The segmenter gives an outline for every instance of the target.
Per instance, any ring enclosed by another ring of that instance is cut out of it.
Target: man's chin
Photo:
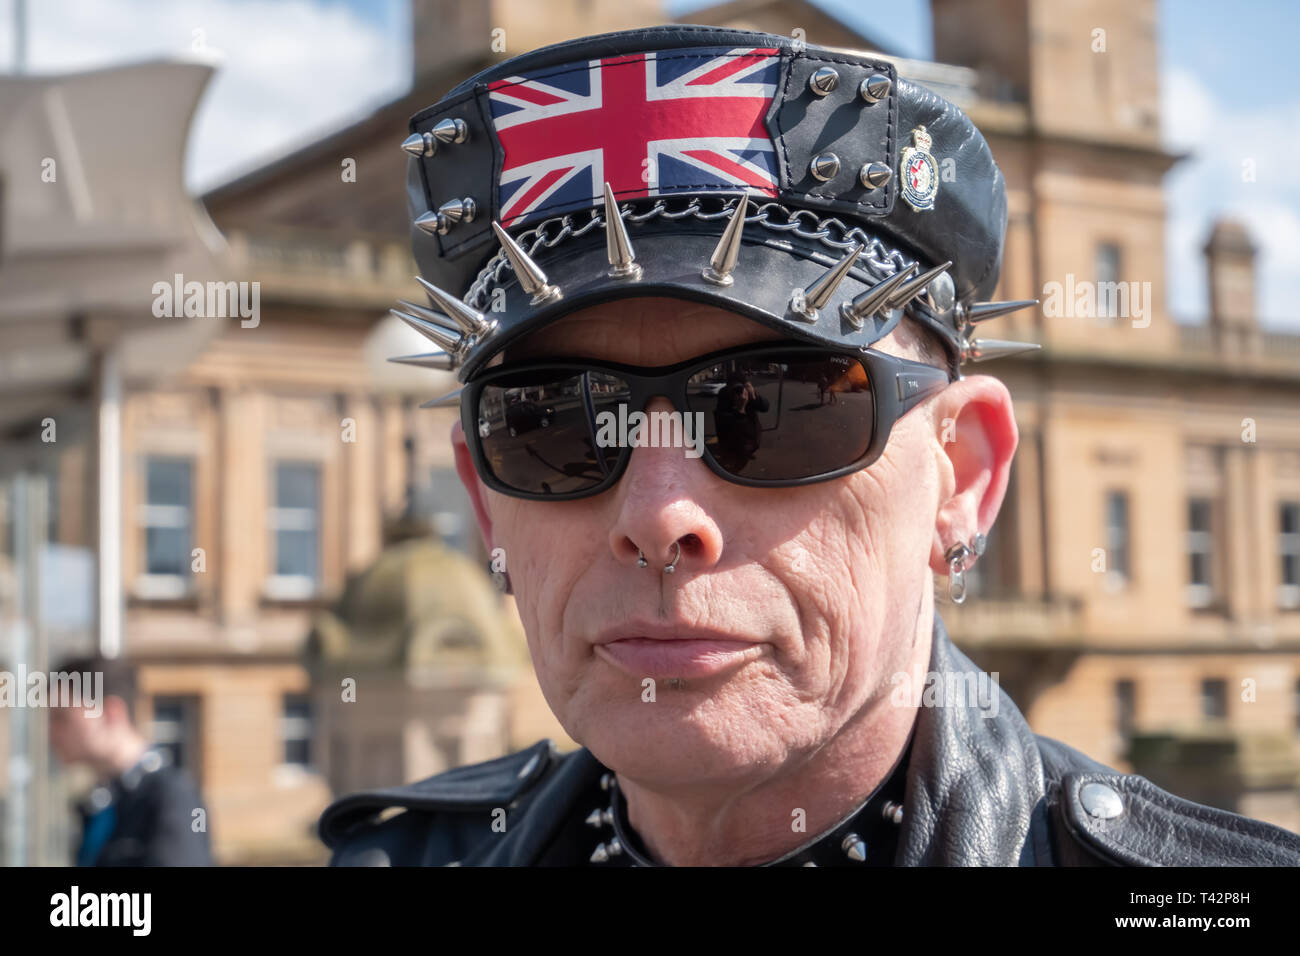
[[[747,776],[758,766],[770,764],[784,748],[783,743],[753,726],[753,715],[738,707],[733,710],[725,706],[725,696],[695,694],[688,686],[684,689],[660,691],[656,701],[636,704],[607,703],[595,708],[582,720],[575,736],[602,764],[648,786],[680,786]]]

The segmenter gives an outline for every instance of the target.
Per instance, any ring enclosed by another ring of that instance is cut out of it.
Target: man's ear
[[[998,514],[1007,487],[1011,463],[1018,444],[1018,434],[1011,397],[1003,382],[989,375],[975,375],[955,381],[936,397],[934,412],[940,443],[941,494],[931,555],[931,569],[937,574],[946,575],[950,571],[943,552],[959,541],[969,545],[976,532],[987,534]]]
[[[485,546],[489,551],[493,548],[492,537],[492,521],[486,505],[486,488],[481,481],[473,463],[464,434],[461,421],[457,420],[454,425],[451,434],[456,470],[471,501]]]

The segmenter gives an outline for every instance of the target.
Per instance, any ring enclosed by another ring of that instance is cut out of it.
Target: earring
[[[499,570],[494,567],[496,560],[488,562],[488,571],[494,585],[500,593],[509,595],[513,594],[511,581],[507,570]]]
[[[638,556],[637,565],[640,569],[648,566],[648,561],[642,551],[638,548]]]
[[[949,597],[956,604],[962,604],[966,597],[966,583],[964,575],[968,558],[981,556],[984,552],[987,540],[985,535],[977,532],[973,537],[970,546],[962,542],[955,543],[945,553],[945,559],[949,565]]]

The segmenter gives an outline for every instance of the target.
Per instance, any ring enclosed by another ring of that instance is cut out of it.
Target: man
[[[445,350],[403,361],[459,371],[462,424],[452,433],[457,462],[489,548],[502,548],[543,693],[580,750],[560,757],[549,743],[407,786],[342,797],[323,814],[320,831],[339,865],[1023,865],[1300,862],[1300,838],[1268,825],[1186,802],[1032,733],[1012,702],[953,646],[933,605],[932,574],[947,574],[954,601],[998,513],[1018,439],[1010,395],[996,378],[962,375],[961,364],[1035,347],[971,336],[975,323],[1033,303],[981,304],[997,283],[1005,221],[1004,182],[982,137],[959,110],[880,61],[739,30],[676,26],[587,38],[529,53],[484,71],[412,119],[410,188],[416,252],[431,308],[405,303],[398,315]],[[592,441],[604,412],[675,414],[704,428],[702,456],[653,441]],[[752,434],[737,447],[715,414],[736,382],[753,391]],[[555,409],[549,428],[511,436],[501,411],[521,396]]]
[[[90,675],[102,675],[101,699],[78,706],[56,707],[50,711],[50,742],[58,758],[67,765],[86,765],[93,770],[100,782],[78,809],[82,819],[82,835],[75,859],[77,866],[212,866],[206,814],[198,788],[184,770],[168,766],[135,725],[136,684],[133,666],[119,659],[86,658],[66,661],[59,672],[82,675],[88,686],[96,684]]]

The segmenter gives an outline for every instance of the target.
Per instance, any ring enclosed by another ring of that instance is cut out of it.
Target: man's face
[[[891,675],[910,666],[922,597],[931,585],[929,566],[938,497],[935,425],[921,408],[898,421],[881,459],[850,476],[797,488],[763,489],[730,484],[681,448],[637,447],[619,484],[594,498],[554,503],[518,500],[482,488],[493,547],[503,548],[542,691],[566,732],[608,766],[649,786],[731,782],[772,772],[815,753],[867,705],[888,707]],[[643,366],[662,366],[724,348],[783,337],[744,317],[713,307],[667,299],[631,299],[585,310],[543,329],[509,351],[509,360],[553,355],[584,356]],[[637,634],[680,635],[718,642],[720,666],[686,675],[682,689],[669,686],[677,658],[661,654]],[[674,575],[661,570],[675,552],[674,541],[683,543]],[[905,354],[891,336],[873,346],[881,351]],[[657,397],[647,411],[671,409],[667,400]],[[613,635],[629,638],[623,645],[601,643]],[[637,567],[638,548],[650,565]]]
[[[102,711],[96,715],[87,708],[79,706],[51,708],[49,726],[50,746],[60,761],[68,766],[92,762],[108,750],[107,727],[108,721]]]

